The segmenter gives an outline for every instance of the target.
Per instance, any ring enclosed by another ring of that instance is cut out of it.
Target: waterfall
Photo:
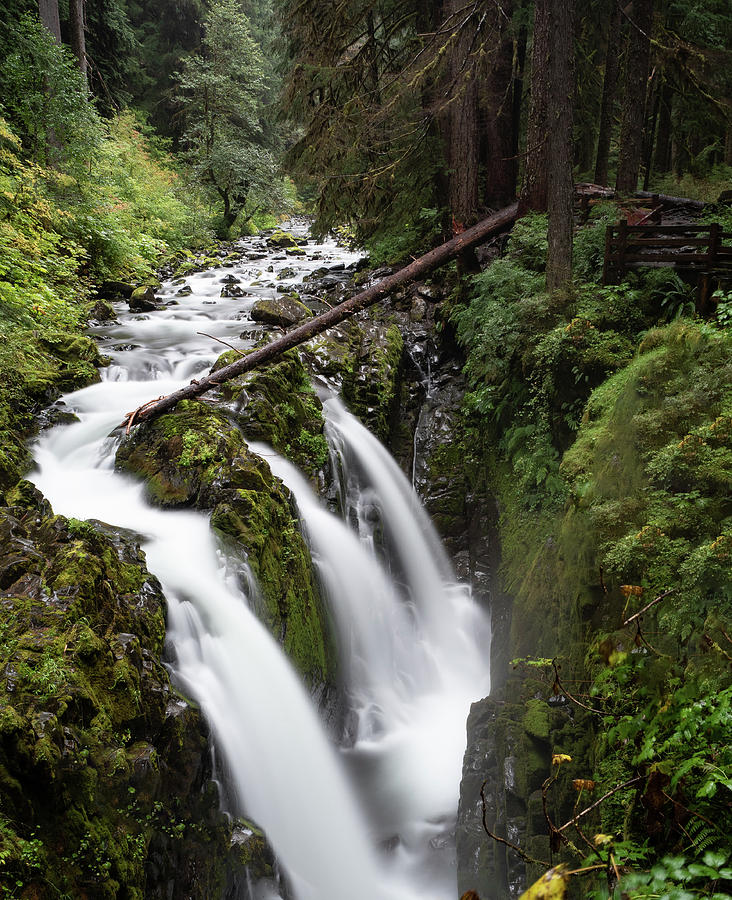
[[[335,399],[325,403],[329,433],[342,475],[344,510],[355,530],[321,507],[301,475],[263,449],[275,470],[296,494],[313,552],[336,617],[355,723],[352,747],[339,751],[330,743],[307,694],[281,648],[250,610],[240,561],[225,558],[202,513],[153,509],[145,501],[141,484],[113,469],[117,439],[109,436],[124,414],[152,397],[175,390],[210,367],[218,352],[198,330],[224,338],[238,333],[256,296],[274,295],[274,287],[261,286],[262,264],[245,260],[225,270],[247,288],[242,298],[219,299],[221,271],[212,270],[187,277],[192,294],[175,301],[178,285],[166,284],[161,292],[171,305],[147,317],[118,309],[118,323],[94,329],[103,350],[113,361],[102,373],[103,381],[63,398],[80,420],[45,431],[34,450],[38,470],[31,476],[59,514],[101,520],[139,533],[150,570],[160,578],[168,603],[168,634],[177,682],[202,706],[225,764],[237,806],[262,826],[287,876],[293,900],[448,900],[456,891],[451,843],[468,704],[487,692],[488,628],[465,588],[455,585],[447,558],[415,496],[387,452]],[[297,280],[329,258],[356,259],[329,243],[309,246]],[[288,261],[271,255],[275,275]],[[246,246],[261,255],[262,245],[255,237]]]
[[[341,656],[346,662],[349,698],[357,720],[354,744],[346,753],[380,838],[394,849],[393,864],[423,891],[440,885],[439,897],[454,894],[454,875],[434,851],[448,842],[455,814],[464,745],[464,725],[472,701],[487,694],[490,631],[487,617],[473,601],[465,585],[457,585],[445,552],[410,483],[386,450],[334,397],[324,403],[328,432],[342,479],[343,521],[326,510],[296,468],[268,448],[253,444],[295,496],[304,530],[337,623]],[[403,582],[396,581],[385,566],[403,572]],[[376,528],[384,531],[383,543],[373,539]],[[354,531],[345,522],[355,523]]]

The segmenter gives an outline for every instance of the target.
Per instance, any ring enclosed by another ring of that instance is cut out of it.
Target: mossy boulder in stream
[[[117,465],[144,477],[151,501],[168,508],[188,506],[211,511],[211,524],[221,534],[234,539],[243,550],[260,589],[250,598],[267,625],[313,690],[334,685],[336,663],[327,619],[316,588],[309,553],[299,530],[288,491],[272,475],[264,459],[250,453],[240,431],[225,413],[199,401],[184,401],[173,412],[143,424],[119,447]]]
[[[235,420],[248,440],[262,441],[270,444],[279,452],[287,457],[312,478],[317,477],[325,465],[328,457],[327,443],[323,435],[322,405],[313,389],[310,378],[296,353],[292,352],[285,353],[277,362],[221,385],[220,394],[231,410]],[[232,351],[222,355],[213,367],[214,372],[235,360],[236,356]]]
[[[23,481],[5,496],[10,506],[0,508],[0,879],[3,895],[44,899],[62,896],[97,898],[205,898],[220,895],[234,862],[230,854],[231,827],[219,810],[218,793],[211,777],[206,728],[197,710],[173,689],[162,661],[165,603],[159,585],[149,572],[134,536],[104,526],[56,516],[34,488]]]

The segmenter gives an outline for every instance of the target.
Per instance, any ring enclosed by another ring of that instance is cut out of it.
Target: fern
[[[690,820],[685,827],[685,831],[691,843],[686,849],[694,850],[698,855],[708,850],[720,850],[727,846],[727,839],[724,833],[710,821],[695,817]]]

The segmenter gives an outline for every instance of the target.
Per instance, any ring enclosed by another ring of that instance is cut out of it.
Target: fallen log
[[[231,379],[252,370],[381,300],[396,287],[426,274],[466,250],[511,227],[517,217],[518,204],[514,203],[487,218],[344,302],[290,330],[265,346],[253,350],[227,366],[166,396],[150,401],[129,413],[121,424],[128,432],[135,425],[169,411],[181,400],[195,398]]]
[[[666,206],[681,206],[702,211],[706,205],[704,201],[695,200],[690,198],[678,197],[644,191],[638,191],[633,196],[640,199],[654,200]]]

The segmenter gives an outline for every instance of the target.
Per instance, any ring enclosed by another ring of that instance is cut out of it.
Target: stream
[[[201,512],[156,510],[144,500],[142,484],[113,469],[118,437],[109,435],[128,411],[207,372],[223,348],[203,332],[247,350],[263,333],[249,315],[256,298],[276,295],[276,284],[296,287],[314,269],[353,264],[360,256],[330,242],[314,243],[296,223],[292,227],[307,254],[293,259],[257,237],[240,240],[241,260],[162,285],[163,309],[142,315],[117,304],[117,322],[92,328],[111,364],[100,372],[103,381],[62,398],[79,420],[44,431],[35,448],[37,470],[31,477],[59,514],[97,519],[141,534],[149,568],[161,580],[168,602],[168,635],[175,681],[201,705],[211,727],[235,814],[246,814],[262,827],[277,856],[287,887],[275,882],[240,885],[239,897],[263,900],[287,895],[298,900],[452,900],[456,895],[454,827],[469,704],[489,693],[489,621],[465,585],[457,584],[450,562],[410,483],[383,447],[322,384],[328,443],[339,486],[340,516],[328,510],[296,468],[264,445],[250,445],[291,490],[335,624],[346,681],[348,734],[342,747],[334,746],[310,697],[276,641],[254,615],[242,585],[254,583],[243,561],[225,557]],[[233,277],[242,296],[220,296]]]

